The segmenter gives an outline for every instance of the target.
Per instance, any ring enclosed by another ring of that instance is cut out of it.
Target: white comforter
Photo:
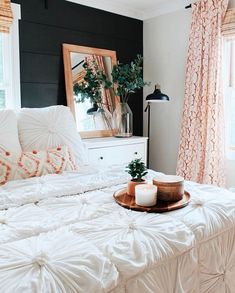
[[[235,292],[235,194],[213,187],[186,182],[186,190],[191,193],[192,199],[188,207],[174,212],[162,214],[148,214],[126,210],[116,204],[113,199],[113,192],[125,185],[127,175],[115,167],[102,171],[86,169],[76,173],[68,173],[61,175],[50,175],[40,178],[11,182],[0,188],[0,293],[7,293],[41,292],[45,293],[56,292],[83,292],[88,293],[111,292],[126,292],[137,293],[152,292],[156,293],[211,292]],[[150,171],[149,178],[153,177],[154,173]]]

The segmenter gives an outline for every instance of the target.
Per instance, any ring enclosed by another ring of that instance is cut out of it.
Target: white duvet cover
[[[113,199],[113,192],[126,185],[127,175],[121,169],[113,167],[102,171],[85,168],[76,173],[66,173],[62,175],[49,175],[44,177],[10,182],[0,188],[0,293],[9,293],[40,292],[47,293],[75,292],[94,293],[104,292],[123,293],[137,293],[154,292],[158,293],[231,292],[235,292],[235,194],[213,187],[186,182],[186,190],[191,193],[192,200],[187,208],[164,214],[148,214],[126,210],[116,204]],[[149,172],[149,179],[154,176],[155,172]]]

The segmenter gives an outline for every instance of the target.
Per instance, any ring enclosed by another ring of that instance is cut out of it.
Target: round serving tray
[[[135,201],[135,197],[131,196],[130,196],[126,193],[127,189],[125,188],[126,189],[121,189],[116,191],[113,196],[114,196],[115,201],[121,206],[125,208],[137,211],[153,213],[160,213],[167,212],[179,209],[184,207],[188,205],[190,201],[190,195],[186,190],[184,193],[182,200],[175,202],[167,202],[158,200],[156,205],[152,207],[144,207],[136,205]]]

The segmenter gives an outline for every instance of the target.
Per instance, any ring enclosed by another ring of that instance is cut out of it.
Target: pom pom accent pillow
[[[23,151],[31,151],[35,149],[44,150],[57,147],[57,146],[64,145],[68,146],[73,153],[75,157],[76,163],[79,165],[83,165],[87,163],[87,159],[85,151],[83,147],[82,141],[80,136],[76,128],[76,124],[73,116],[69,108],[64,106],[50,106],[52,107],[40,108],[24,108],[19,111],[18,116],[18,122],[19,138]]]
[[[21,147],[18,136],[17,120],[16,115],[12,110],[0,110],[0,153],[4,153],[5,151],[9,151],[13,152],[17,154],[21,153]]]
[[[15,153],[8,151],[0,153],[0,185],[5,184],[7,181],[19,179],[24,179],[32,177],[36,177],[48,174],[59,174],[65,171],[70,171],[77,170],[76,164],[72,154],[66,146],[62,146],[64,147],[59,147],[45,151],[38,151],[34,150],[30,152],[22,152],[18,157]]]

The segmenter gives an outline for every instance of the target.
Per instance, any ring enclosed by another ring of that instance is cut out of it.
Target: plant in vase
[[[142,75],[143,69],[142,65],[143,61],[143,57],[137,54],[137,58],[129,64],[125,64],[119,63],[113,66],[112,75],[113,88],[116,95],[120,97],[120,104],[116,108],[113,115],[116,126],[117,132],[116,137],[128,137],[132,136],[133,132],[133,115],[128,103],[129,96],[134,93],[143,88],[148,83],[144,81]]]
[[[88,115],[96,112],[101,113],[106,124],[109,129],[112,129],[112,118],[111,114],[107,109],[106,105],[103,102],[102,94],[104,89],[109,89],[112,87],[112,83],[108,79],[103,71],[99,69],[97,63],[93,61],[90,67],[86,61],[83,65],[85,71],[84,82],[74,84],[73,88],[75,97],[75,102],[80,103],[84,103],[85,99],[89,99],[93,107],[87,111]]]
[[[110,119],[107,119],[107,115],[103,116],[109,124],[109,129],[116,129],[116,137],[128,137],[132,136],[133,130],[133,115],[131,110],[127,103],[130,95],[143,88],[143,87],[149,83],[144,82],[142,74],[143,69],[142,64],[144,58],[137,54],[137,58],[129,64],[125,64],[119,63],[113,66],[111,75],[112,77],[112,81],[109,80],[104,72],[99,68],[95,61],[91,65],[85,62],[83,66],[85,70],[84,80],[81,84],[76,83],[74,86],[74,93],[79,98],[75,98],[75,102],[84,102],[85,99],[89,99],[93,105],[93,109],[100,109],[103,113],[106,108],[102,101],[102,95],[103,89],[110,89],[114,95],[120,97],[120,102],[117,106],[113,114],[113,128],[110,124]]]
[[[135,186],[141,184],[146,184],[147,182],[144,178],[148,173],[147,169],[144,163],[141,158],[139,159],[135,159],[130,162],[126,168],[126,171],[131,177],[132,178],[128,181],[127,192],[128,195],[135,196]]]

